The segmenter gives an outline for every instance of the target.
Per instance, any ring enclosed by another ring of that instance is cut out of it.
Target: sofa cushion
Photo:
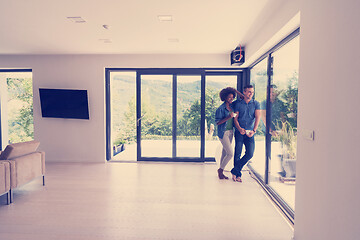
[[[15,158],[21,156],[29,154],[36,151],[40,143],[41,142],[35,141],[27,141],[29,142],[24,142],[11,144],[6,147],[4,151],[0,154],[0,160],[7,160]]]

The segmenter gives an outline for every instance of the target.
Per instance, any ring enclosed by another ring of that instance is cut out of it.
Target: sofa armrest
[[[10,181],[11,189],[16,188],[32,180],[37,177],[45,175],[43,173],[44,169],[43,162],[42,158],[43,154],[39,152],[34,152],[29,154],[22,156],[9,160],[0,160],[2,161],[9,162],[10,166]]]
[[[3,193],[8,192],[10,189],[10,166],[8,162],[0,161],[0,195]]]
[[[16,168],[16,164],[15,160],[0,160],[1,163],[5,163],[9,166],[9,170],[10,176],[9,175],[10,184],[10,188],[12,189],[16,187],[17,185],[17,179]]]
[[[39,151],[37,152],[41,154],[41,158],[42,170],[42,175],[45,175],[45,152]]]

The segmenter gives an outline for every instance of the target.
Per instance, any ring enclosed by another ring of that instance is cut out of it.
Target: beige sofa
[[[9,191],[10,203],[13,202],[13,190],[18,187],[29,182],[34,179],[41,176],[43,181],[43,185],[45,185],[45,152],[36,151],[40,143],[37,141],[30,141],[28,142],[16,143],[8,145],[5,150],[1,152],[0,157],[0,163],[4,164],[8,163],[10,172],[10,189]]]
[[[7,200],[7,204],[10,204],[10,166],[8,162],[0,162],[0,196],[6,194]]]

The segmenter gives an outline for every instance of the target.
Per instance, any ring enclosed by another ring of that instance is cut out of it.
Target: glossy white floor
[[[216,175],[217,164],[163,163],[120,163],[114,162],[103,164],[47,164],[46,187],[41,186],[40,178],[14,191],[14,204],[6,205],[5,195],[0,197],[0,240],[75,240],[142,239],[146,240],[179,239],[189,239],[290,240],[292,236],[292,229],[268,199],[254,180],[245,172],[243,176],[243,183],[237,183],[230,180],[219,180]]]

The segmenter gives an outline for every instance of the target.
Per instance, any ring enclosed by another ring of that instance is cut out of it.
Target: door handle
[[[140,121],[145,115],[146,114],[143,115],[139,118],[137,120],[137,126],[139,126],[140,122]]]

